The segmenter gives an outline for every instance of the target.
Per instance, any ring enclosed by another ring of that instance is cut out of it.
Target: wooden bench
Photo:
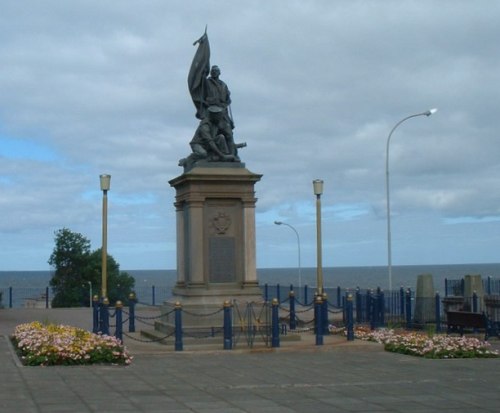
[[[490,328],[488,319],[485,313],[477,313],[462,311],[447,311],[447,334],[454,332],[456,332],[463,336],[464,328],[478,329],[485,330],[485,340],[488,340]]]

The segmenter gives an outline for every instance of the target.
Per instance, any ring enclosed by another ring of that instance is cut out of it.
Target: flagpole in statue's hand
[[[203,41],[207,34],[207,26],[209,25],[206,25],[205,31],[203,35],[197,40],[193,43],[193,47],[194,46],[198,43],[201,43]]]

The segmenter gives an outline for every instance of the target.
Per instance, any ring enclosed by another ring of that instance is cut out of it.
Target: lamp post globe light
[[[424,112],[411,115],[404,118],[397,123],[395,125],[390,132],[387,139],[386,148],[386,187],[387,229],[387,242],[388,266],[389,290],[392,290],[392,257],[391,234],[391,226],[390,195],[389,168],[389,147],[391,138],[393,133],[401,124],[409,119],[416,117],[423,116],[428,117],[437,112],[437,108],[433,108]]]
[[[107,209],[108,205],[107,200],[107,193],[110,188],[110,184],[111,176],[107,174],[101,174],[100,177],[100,186],[103,193],[102,221],[102,277],[101,296],[103,300],[107,297]]]
[[[317,288],[318,296],[322,297],[323,293],[323,283],[322,260],[322,248],[321,225],[321,196],[323,192],[323,180],[317,179],[313,181],[313,189],[316,196],[316,215],[317,237]]]
[[[300,292],[301,286],[301,252],[300,239],[298,231],[291,225],[280,221],[274,221],[274,224],[279,225],[284,225],[290,228],[295,232],[297,240],[298,252],[298,286]]]

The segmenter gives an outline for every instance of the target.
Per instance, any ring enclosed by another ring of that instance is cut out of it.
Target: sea
[[[473,275],[480,274],[484,278],[490,277],[500,279],[500,263],[490,263],[488,264],[461,264],[439,265],[409,265],[392,267],[392,285],[394,289],[401,286],[407,288],[415,288],[418,274],[433,274],[434,289],[444,291],[444,279],[460,279],[467,275]],[[377,288],[387,289],[389,285],[388,272],[387,266],[363,266],[359,267],[323,267],[323,283],[325,288],[335,288],[340,286],[345,289],[353,289],[357,287],[364,289]],[[259,268],[257,272],[259,283],[273,285],[279,284],[283,286],[293,285],[297,287],[307,285],[312,288],[316,285],[317,273],[316,268]],[[0,271],[0,288],[36,287],[40,288],[48,286],[53,271]],[[136,287],[153,287],[172,288],[176,282],[176,270],[135,270],[123,270],[133,276],[136,282]]]

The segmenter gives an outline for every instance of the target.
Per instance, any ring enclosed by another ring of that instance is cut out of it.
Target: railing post
[[[47,285],[45,295],[45,308],[48,309],[49,307],[49,288]]]
[[[175,305],[174,309],[175,313],[175,351],[183,351],[182,330],[182,306],[180,302],[176,302]]]
[[[339,285],[337,288],[337,306],[340,307],[341,305],[341,288]]]
[[[276,288],[276,298],[278,301],[279,304],[281,302],[280,291],[280,285],[281,284],[277,283]]]
[[[123,303],[119,300],[118,300],[115,305],[116,322],[115,337],[121,341],[123,341],[123,328],[122,324],[123,316],[122,311],[123,307]]]
[[[295,295],[293,289],[289,292],[290,308],[290,317],[289,324],[290,330],[295,330],[296,328],[296,322],[295,303]]]
[[[129,295],[129,324],[128,331],[131,332],[135,332],[135,312],[136,298],[135,293],[131,292]]]
[[[478,299],[477,292],[475,291],[473,291],[472,302],[472,311],[475,313],[479,312],[478,311]]]
[[[97,334],[99,330],[99,299],[98,295],[94,295],[93,298],[92,302],[93,310],[93,328],[92,333]]]
[[[328,309],[328,299],[327,295],[324,291],[323,293],[322,300],[322,314],[321,318],[322,324],[322,333],[323,335],[327,335],[329,334],[329,330]]]
[[[264,301],[267,302],[269,301],[268,296],[268,285],[267,282],[264,286]]]
[[[444,281],[445,293],[445,297],[449,296],[448,295],[448,280],[446,277]]]
[[[488,276],[487,281],[487,294],[490,295],[491,295],[491,276]]]
[[[353,297],[351,293],[347,294],[346,304],[347,312],[346,310],[347,328],[347,340],[349,341],[353,341],[354,339],[354,325],[353,304]]]
[[[315,299],[315,310],[314,308],[315,316],[315,321],[316,329],[315,327],[316,337],[316,345],[323,345],[323,341],[322,316],[322,297],[318,294]]]
[[[439,292],[436,292],[435,297],[435,318],[436,328],[436,332],[439,333],[441,332],[441,309],[440,307],[441,305]]]
[[[385,295],[383,291],[381,290],[379,294],[379,318],[380,326],[384,326],[385,324]]]
[[[400,314],[402,317],[405,313],[405,292],[403,286],[401,286],[400,289]]]
[[[308,285],[306,285],[308,284],[304,285],[304,297],[303,302],[305,306],[309,305],[307,304],[308,300]]]
[[[272,339],[271,344],[272,342],[272,347],[280,347],[279,326],[279,303],[278,299],[274,298],[272,302]]]
[[[230,301],[224,301],[223,305],[224,311],[224,324],[223,328],[224,332],[224,337],[223,350],[231,350],[233,347],[232,321],[232,315],[231,313],[232,309],[232,305]]]
[[[152,285],[152,305],[155,306],[155,287],[156,286]]]
[[[359,287],[357,287],[356,290],[356,321],[357,323],[361,323],[362,321],[362,298],[361,291]]]
[[[411,328],[412,326],[412,317],[411,298],[411,290],[409,287],[406,292],[406,326],[407,328]]]
[[[9,308],[12,308],[13,304],[13,290],[11,285],[9,288]]]
[[[100,313],[101,323],[101,333],[104,335],[109,335],[109,301],[107,297],[102,298]]]

